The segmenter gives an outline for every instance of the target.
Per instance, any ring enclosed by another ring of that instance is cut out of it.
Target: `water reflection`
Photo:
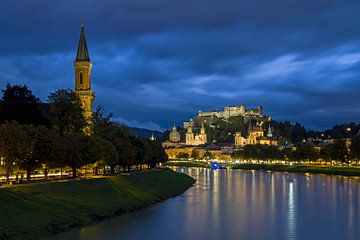
[[[287,235],[289,240],[295,240],[296,238],[296,215],[295,200],[293,182],[291,182],[289,183],[288,202],[288,214],[287,218],[288,228],[288,233]]]
[[[360,239],[360,183],[358,178],[345,178],[332,176],[266,172],[256,171],[230,170],[214,170],[199,168],[176,168],[177,170],[193,176],[197,181],[196,185],[180,197],[174,198],[148,209],[125,215],[91,226],[55,236],[53,239],[175,239],[213,239],[280,240],[284,239],[305,240],[319,239],[336,240],[347,239],[351,240]]]

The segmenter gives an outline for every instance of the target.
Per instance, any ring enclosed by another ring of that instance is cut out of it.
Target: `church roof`
[[[90,59],[89,54],[86,41],[84,29],[84,25],[82,25],[81,28],[80,36],[77,53],[75,62],[76,61],[88,61],[89,63]]]
[[[175,128],[175,124],[174,127],[172,131],[170,132],[169,137],[171,138],[175,137],[180,138],[180,133],[178,132],[176,126]]]

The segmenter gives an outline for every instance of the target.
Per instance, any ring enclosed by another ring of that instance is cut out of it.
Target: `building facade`
[[[256,145],[254,144],[269,145],[277,145],[277,140],[273,138],[273,134],[272,133],[270,125],[269,127],[266,136],[264,136],[264,131],[262,127],[258,124],[256,126],[252,127],[251,122],[249,122],[248,134],[247,138],[243,137],[241,133],[239,132],[238,131],[235,135],[235,146],[243,146],[251,144]]]
[[[193,127],[189,127],[187,128],[185,144],[191,146],[195,146],[207,144],[207,136],[204,125],[203,123],[200,132],[201,133],[193,133],[192,128]]]
[[[257,106],[259,107],[253,109],[249,109],[244,105],[240,105],[238,106],[225,106],[223,110],[215,110],[208,112],[199,111],[198,115],[194,118],[197,119],[201,119],[202,122],[207,121],[207,123],[211,123],[211,119],[216,118],[228,119],[231,117],[235,117],[239,116],[244,117],[245,121],[253,119],[260,119],[264,117],[263,112],[263,107],[261,106]],[[189,120],[184,122],[183,124],[183,128],[194,127],[194,119],[190,118]]]
[[[199,111],[198,117],[205,117],[214,116],[220,118],[225,118],[225,119],[236,116],[255,116],[262,117],[263,115],[263,110],[262,106],[259,106],[255,109],[247,109],[244,105],[241,105],[237,106],[225,106],[223,110],[223,111],[216,110],[209,112],[205,112]]]
[[[92,63],[91,63],[87,46],[85,35],[84,27],[82,24],[81,29],[80,36],[76,58],[74,62],[75,78],[75,91],[78,95],[81,101],[84,112],[84,116],[89,126],[85,130],[85,132],[90,132],[91,128],[93,111],[93,103],[95,96],[94,92],[91,89],[91,75]]]

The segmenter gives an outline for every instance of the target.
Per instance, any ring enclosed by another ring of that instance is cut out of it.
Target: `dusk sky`
[[[245,104],[249,108],[263,105],[265,114],[270,115],[276,120],[287,120],[303,123],[307,129],[324,129],[343,122],[358,121],[360,117],[360,0],[155,0],[93,1],[89,0],[63,1],[28,1],[0,0],[0,83],[3,88],[7,82],[28,85],[41,100],[45,101],[48,94],[57,88],[74,88],[74,72],[73,65],[79,37],[80,25],[84,23],[91,60],[93,64],[92,77],[92,87],[96,94],[95,105],[103,105],[107,111],[113,112],[116,120],[132,126],[162,130],[196,115],[199,110],[207,111],[229,105]]]

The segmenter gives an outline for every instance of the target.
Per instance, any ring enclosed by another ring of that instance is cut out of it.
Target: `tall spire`
[[[272,129],[271,131],[271,127],[269,124],[267,135],[267,137],[271,138],[272,136],[273,138]]]
[[[88,51],[85,35],[84,29],[84,25],[81,25],[81,29],[80,36],[77,53],[75,62],[76,61],[86,61],[90,62],[89,52]]]

